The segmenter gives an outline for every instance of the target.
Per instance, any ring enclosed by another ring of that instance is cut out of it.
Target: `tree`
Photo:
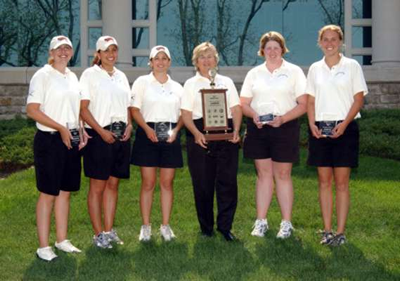
[[[0,63],[15,66],[39,66],[44,63],[43,58],[45,58],[48,51],[48,43],[50,38],[55,35],[64,34],[73,39],[79,38],[75,53],[74,59],[69,63],[72,67],[76,62],[79,56],[79,50],[80,42],[79,37],[75,37],[76,16],[79,11],[80,1],[76,0],[0,0],[2,5],[1,16],[2,25],[0,38],[1,42]],[[13,29],[8,28],[10,22],[13,22]],[[13,35],[13,40],[9,39]]]

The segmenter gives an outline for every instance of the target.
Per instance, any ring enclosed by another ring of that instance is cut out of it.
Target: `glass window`
[[[88,56],[88,66],[87,64],[88,67],[91,66],[92,62],[94,58],[94,56]]]
[[[371,1],[373,0],[352,0],[353,9],[352,10],[352,18],[355,19],[362,19],[367,18],[365,19],[372,18],[372,6]]]
[[[101,20],[102,18],[102,0],[89,0],[88,3],[88,19],[91,20]]]
[[[353,48],[363,48],[372,47],[372,28],[370,27],[352,27],[352,42]]]
[[[328,1],[308,0],[287,1],[282,0],[266,1],[257,1],[257,5],[252,7],[252,2],[239,0],[221,1],[208,0],[202,1],[187,1],[187,9],[179,10],[179,0],[158,1],[157,5],[164,3],[156,8],[160,11],[157,23],[157,44],[167,45],[172,51],[173,65],[191,66],[191,59],[192,51],[197,44],[206,41],[210,41],[216,46],[220,56],[220,65],[235,66],[260,64],[264,59],[257,55],[260,36],[269,31],[278,31],[285,37],[287,45],[290,51],[284,58],[298,65],[309,65],[315,61],[320,59],[322,55],[317,45],[317,36],[319,28],[329,23],[335,23],[344,27],[344,0],[332,0]]]
[[[149,28],[143,28],[145,27],[141,28],[133,28],[132,31],[133,32],[132,36],[133,44],[133,48],[138,49],[148,49],[150,48],[149,39]]]
[[[371,65],[372,63],[372,56],[368,55],[366,56],[356,55],[351,57],[356,60],[362,65]]]
[[[149,0],[133,0],[132,3],[132,19],[135,20],[147,20],[149,17]],[[156,2],[162,2],[160,3],[161,5],[163,1],[158,1]]]
[[[94,27],[90,27],[88,30],[88,48],[91,49],[95,50],[96,48],[96,43],[98,39],[98,38],[102,36],[102,28],[100,27],[101,28]]]
[[[144,57],[133,57],[132,60],[133,66],[138,67],[148,67],[148,60],[149,62],[148,56]]]
[[[50,1],[45,5],[39,5],[39,1],[13,1],[18,3],[18,8],[10,1],[2,1],[0,11],[0,23],[2,35],[2,39],[0,57],[1,66],[35,66],[39,67],[47,63],[49,43],[52,37],[61,34],[68,36],[71,40],[76,54],[70,62],[70,66],[79,66],[80,50],[76,48],[80,42],[80,0],[71,0],[71,11],[68,6],[62,1]],[[20,18],[24,20],[24,24],[20,24]]]

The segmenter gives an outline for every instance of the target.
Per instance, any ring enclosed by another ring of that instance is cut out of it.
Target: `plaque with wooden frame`
[[[227,140],[233,139],[233,133],[229,132],[230,128],[229,129],[226,93],[227,89],[204,89],[200,90],[202,97],[203,120],[204,124],[205,139],[208,141]]]

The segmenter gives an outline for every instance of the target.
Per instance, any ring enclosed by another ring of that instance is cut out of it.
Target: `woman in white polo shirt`
[[[65,252],[82,252],[73,246],[67,238],[68,221],[69,213],[70,192],[80,190],[81,159],[79,150],[86,144],[80,140],[78,131],[80,102],[79,83],[76,75],[67,68],[68,63],[73,55],[73,47],[71,41],[66,36],[57,36],[51,39],[49,50],[49,61],[46,65],[35,73],[31,80],[27,102],[27,115],[36,121],[37,131],[34,141],[34,159],[37,188],[40,193],[36,207],[37,229],[40,247],[37,251],[37,256],[42,260],[50,261],[57,257],[49,245],[49,238],[51,215],[54,206],[56,225],[56,248]],[[72,133],[68,129],[73,129]]]
[[[360,117],[359,112],[363,105],[364,97],[368,91],[361,67],[355,59],[346,58],[341,52],[343,41],[343,33],[340,27],[335,25],[327,25],[319,30],[318,43],[324,54],[323,59],[311,65],[308,74],[306,92],[309,96],[307,109],[310,131],[308,164],[317,167],[319,183],[319,197],[324,227],[321,244],[338,246],[346,242],[346,238],[344,234],[346,221],[350,203],[349,184],[351,169],[358,166],[359,137],[358,124],[353,120]],[[333,203],[332,184],[335,180],[336,196],[337,232],[335,236],[332,231],[332,223]]]
[[[214,218],[213,210],[214,194],[216,192],[218,209],[217,222],[217,229],[228,242],[236,239],[231,230],[237,205],[237,185],[239,134],[242,116],[238,93],[232,80],[228,77],[217,74],[214,81],[215,88],[226,89],[228,125],[234,137],[228,141],[206,141],[203,128],[203,121],[201,89],[210,89],[211,76],[209,71],[217,68],[219,58],[215,46],[208,42],[197,45],[193,52],[192,61],[196,69],[196,75],[185,82],[181,108],[183,120],[187,130],[187,150],[189,170],[192,178],[197,214],[202,235],[209,237],[213,236]]]
[[[259,237],[263,237],[268,229],[267,215],[274,191],[274,181],[276,186],[276,193],[280,207],[282,220],[277,238],[288,238],[294,230],[291,222],[293,199],[294,195],[291,174],[293,164],[299,160],[299,140],[300,128],[298,118],[306,112],[306,104],[307,98],[305,94],[306,78],[301,68],[284,60],[283,55],[288,52],[283,36],[279,32],[272,31],[262,35],[258,54],[265,58],[265,63],[254,68],[246,75],[241,91],[241,103],[243,112],[247,117],[247,131],[244,143],[244,157],[254,159],[257,174],[256,189],[256,199],[257,217],[251,235]]]
[[[129,170],[130,140],[132,128],[129,110],[130,102],[130,87],[126,75],[115,67],[118,57],[118,45],[116,39],[110,36],[102,36],[97,40],[93,66],[84,71],[80,79],[81,94],[82,98],[81,105],[81,116],[88,126],[87,132],[92,138],[90,144],[86,147],[84,155],[84,171],[86,176],[90,178],[90,184],[88,198],[88,208],[94,232],[93,244],[101,248],[112,248],[111,243],[124,244],[113,228],[117,205],[119,178],[128,179],[130,174]]]
[[[176,168],[183,167],[182,153],[180,142],[180,129],[183,123],[180,117],[180,106],[183,87],[178,83],[172,80],[167,73],[171,63],[171,54],[166,46],[156,46],[150,51],[149,64],[152,70],[150,74],[137,78],[132,87],[132,101],[131,113],[138,126],[132,152],[131,163],[140,167],[142,181],[140,197],[140,206],[143,224],[139,236],[139,241],[149,241],[151,237],[151,229],[150,218],[154,191],[157,180],[157,172],[159,168],[159,180],[161,199],[162,223],[160,227],[160,235],[166,242],[176,237],[169,225],[169,221],[173,203],[173,182]]]

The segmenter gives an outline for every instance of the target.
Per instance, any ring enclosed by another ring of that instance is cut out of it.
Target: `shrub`
[[[27,119],[20,117],[22,116],[17,116],[16,118],[9,120],[2,120],[0,123],[0,140],[5,137],[16,133],[20,130],[25,127],[34,127],[35,123],[32,119]]]
[[[22,168],[30,166],[33,164],[33,142],[34,136],[36,129],[33,127],[27,127],[20,129],[17,133],[4,137],[0,141],[0,169],[3,171],[8,172],[16,170]]]

